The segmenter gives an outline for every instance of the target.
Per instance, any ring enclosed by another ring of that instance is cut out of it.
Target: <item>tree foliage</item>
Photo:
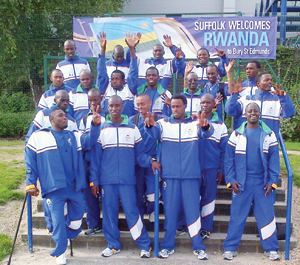
[[[55,0],[51,1],[45,0],[1,0],[0,9],[0,73],[1,89],[17,91],[30,91],[37,94],[42,91],[43,79],[43,56],[48,54],[55,55],[62,55],[62,46],[65,39],[72,39],[72,20],[73,16],[102,16],[108,13],[122,11],[123,5],[126,0],[117,1],[111,0],[79,0],[75,1],[67,0]]]

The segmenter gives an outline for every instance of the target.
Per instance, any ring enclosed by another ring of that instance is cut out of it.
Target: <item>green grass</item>
[[[300,187],[300,155],[289,155],[289,158],[293,172],[293,179],[296,186]],[[284,161],[283,156],[280,156],[281,173],[285,175],[287,175],[287,172]]]
[[[300,143],[298,142],[285,142],[286,149],[292,151],[300,151]]]
[[[8,236],[4,234],[0,234],[0,261],[4,259],[10,252],[12,247],[12,242]]]
[[[1,139],[0,142],[0,147],[5,146],[16,146],[21,145],[25,146],[25,141],[19,140],[9,140]]]
[[[24,151],[24,149],[0,149],[0,153],[5,153],[13,155],[16,154],[23,153]]]
[[[24,165],[22,161],[18,161],[14,160],[10,162],[0,162],[0,205],[4,205],[5,204],[9,201],[19,199],[23,199],[26,193],[22,192],[14,191],[14,189],[18,189],[21,183],[25,178],[25,169]]]

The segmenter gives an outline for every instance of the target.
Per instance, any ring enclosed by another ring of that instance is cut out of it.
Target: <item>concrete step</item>
[[[218,185],[217,195],[216,199],[219,200],[231,200],[232,194],[232,190],[227,188],[226,186],[222,185]],[[285,201],[285,189],[283,187],[279,187],[276,191],[276,201],[286,202]]]
[[[85,236],[82,231],[77,238],[73,240],[73,248],[96,248],[103,249],[107,247],[107,243],[104,237],[103,233],[97,234],[90,236]],[[250,252],[254,253],[259,252],[263,252],[260,242],[259,238],[255,235],[243,235],[238,251],[239,253]],[[213,233],[210,239],[203,240],[205,245],[206,245],[208,253],[212,253],[213,251],[222,252],[222,247],[226,234],[224,233]],[[44,230],[33,230],[33,246],[49,247],[53,248],[55,245],[50,235]],[[176,247],[175,250],[179,252],[184,252],[188,253],[192,251],[191,248],[191,241],[188,235],[184,235],[179,237],[175,239],[176,243]],[[129,232],[121,232],[121,236],[120,241],[122,246],[121,249],[124,250],[129,250],[138,249],[137,245],[133,240]],[[290,250],[296,247],[297,243],[296,238],[291,238]],[[280,251],[284,251],[284,245],[285,241],[279,241]],[[159,241],[161,242],[165,233],[161,232],[159,234]],[[23,241],[27,241],[27,234],[23,233],[22,238]],[[154,232],[149,232],[149,235],[153,242]]]
[[[230,217],[228,216],[220,216],[216,215],[218,216],[214,216],[214,233],[227,233],[227,230]],[[247,217],[245,228],[243,234],[258,234],[257,225],[256,221],[254,217]],[[44,215],[41,211],[33,215],[33,228],[40,229],[45,229],[46,223],[44,217]],[[121,231],[129,231],[124,213],[119,213],[119,224],[118,226]],[[148,218],[145,214],[144,219],[146,228],[148,232],[154,232],[154,224],[149,222]],[[160,215],[160,231],[164,231],[164,215]],[[280,218],[276,218],[276,222],[280,224],[286,224],[286,218],[278,217]],[[82,229],[85,230],[87,229],[86,215],[84,215],[82,225]]]

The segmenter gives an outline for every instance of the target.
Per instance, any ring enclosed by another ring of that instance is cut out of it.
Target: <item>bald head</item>
[[[80,81],[82,88],[86,90],[90,90],[92,88],[93,82],[93,78],[92,74],[90,70],[85,69],[80,72]]]
[[[204,94],[201,98],[201,102],[203,100],[209,100],[214,102],[215,100],[214,96],[212,94],[206,93],[208,94]]]
[[[150,98],[146,93],[139,95],[136,100],[136,102],[138,110],[143,117],[146,117],[149,112],[150,114],[150,111],[152,103]]]
[[[212,115],[212,109],[214,108],[215,104],[215,100],[214,96],[208,93],[206,94],[204,94],[201,98],[201,103],[200,103],[202,111],[205,112],[208,118]]]
[[[120,45],[116,45],[114,48],[113,52],[113,56],[116,61],[118,64],[122,63],[122,62],[124,59],[124,48]]]
[[[113,102],[116,103],[124,105],[123,104],[121,97],[120,97],[117,95],[113,95],[113,96],[109,98],[108,103],[109,104]]]
[[[60,88],[64,85],[63,84],[64,79],[62,71],[58,69],[54,69],[51,73],[50,79],[54,88]]]
[[[90,89],[88,93],[89,98],[91,96],[97,96],[101,97],[101,91],[98,89],[93,87],[93,88]]]
[[[64,51],[68,59],[73,59],[75,57],[75,53],[76,49],[75,44],[73,40],[66,40],[64,43],[63,51]]]
[[[101,105],[101,99],[102,99],[100,90],[96,88],[91,88],[88,93],[88,101],[91,108],[92,109],[97,109],[98,105],[100,109],[99,111],[102,111],[101,107],[100,103]]]
[[[64,47],[69,45],[73,45],[75,48],[75,44],[73,40],[66,40],[64,43]]]
[[[61,89],[56,92],[54,100],[55,103],[58,108],[64,111],[66,111],[69,105],[69,95],[67,91],[63,89]]]

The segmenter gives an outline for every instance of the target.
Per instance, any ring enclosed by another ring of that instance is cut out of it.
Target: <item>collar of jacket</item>
[[[203,66],[198,62],[197,61],[196,68],[203,67],[201,68],[206,67],[207,67],[207,66],[212,64],[212,62],[208,62],[207,64]]]
[[[55,103],[53,103],[53,104],[50,108],[51,110],[55,109],[59,109]],[[68,113],[69,112],[68,108],[63,112]]]
[[[263,131],[267,134],[271,134],[272,132],[272,131],[263,121],[259,120],[259,124]],[[244,134],[244,133],[246,129],[247,123],[247,121],[246,121],[242,123],[240,127],[235,131],[238,131],[236,132],[240,134]]]
[[[128,116],[126,115],[122,115],[124,114],[121,115],[122,119],[121,125],[128,125]],[[109,114],[107,114],[106,118],[106,122],[109,123],[113,123],[111,120],[111,115]]]
[[[217,112],[216,111],[212,111],[212,116],[211,121],[217,123],[219,122],[219,117]],[[202,110],[200,110],[200,113],[202,113]]]
[[[185,119],[191,118],[190,117],[190,113],[189,112],[185,112]],[[174,115],[172,114],[170,117],[174,119],[175,119]]]
[[[183,93],[190,95],[193,94],[188,92],[188,87],[186,87],[185,89],[184,87]],[[200,95],[201,94],[201,90],[198,86],[197,88],[197,92],[192,95]]]
[[[146,83],[136,89],[138,90],[138,95],[142,94],[143,93],[147,90],[148,84],[149,83]],[[163,94],[164,92],[165,94],[165,90],[159,82],[157,84],[157,89],[156,89],[159,95]]]
[[[74,58],[70,59],[65,55],[65,60],[73,60],[78,58],[78,53],[75,53],[74,56]]]
[[[83,93],[84,91],[84,89],[83,89],[81,84],[79,84],[76,89],[76,93]],[[92,85],[92,89],[93,88],[99,89],[96,85]]]

